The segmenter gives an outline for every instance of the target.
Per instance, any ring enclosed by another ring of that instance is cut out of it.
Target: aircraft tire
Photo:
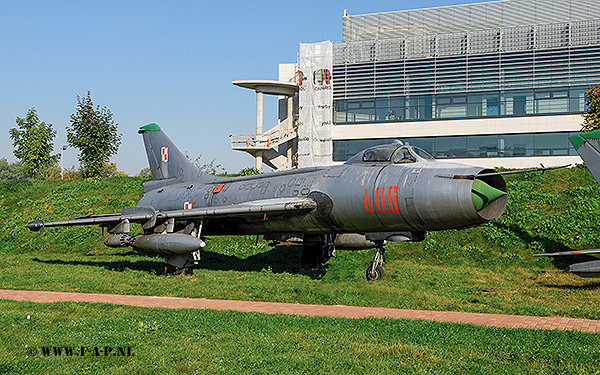
[[[312,271],[318,269],[321,263],[321,259],[319,251],[322,251],[319,246],[313,246],[305,246],[302,251],[301,256],[301,261],[302,269],[306,271]]]
[[[194,269],[192,268],[187,268],[184,270],[184,274],[187,275],[193,275],[194,273]]]
[[[375,273],[371,274],[371,266],[368,267],[366,271],[366,277],[368,282],[373,282],[377,281],[382,280],[385,278],[385,274],[384,269],[380,266],[382,265],[378,265],[375,269]]]

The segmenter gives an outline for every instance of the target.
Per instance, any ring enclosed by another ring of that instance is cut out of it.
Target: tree
[[[50,154],[53,149],[53,140],[57,132],[52,129],[52,124],[46,124],[40,121],[35,108],[30,108],[25,119],[17,117],[16,120],[17,128],[10,129],[10,137],[13,141],[14,150],[13,153],[24,167],[24,174],[36,177],[43,177],[48,169],[56,164],[60,155],[52,155]]]
[[[252,175],[263,174],[255,167],[247,167],[242,169],[241,169],[239,173],[237,174],[240,176],[247,176]]]
[[[24,168],[22,164],[18,162],[13,163],[9,163],[5,157],[0,160],[0,180],[8,180],[21,179],[25,177]]]
[[[192,161],[186,150],[185,154],[186,158],[192,162],[198,169],[204,173],[212,175],[225,175],[227,174],[226,170],[222,166],[222,164],[217,164],[216,159],[217,158],[213,158],[210,162],[206,163],[201,162],[202,153],[196,159]]]
[[[582,131],[587,132],[595,130],[600,129],[600,85],[596,84],[595,86],[591,85],[589,91],[585,95],[587,111],[583,113],[584,121],[582,125]]]
[[[99,104],[95,110],[91,98],[89,90],[86,98],[77,97],[78,104],[76,113],[71,115],[70,121],[71,126],[66,128],[67,132],[67,141],[71,146],[80,150],[78,158],[83,171],[86,177],[103,177],[106,164],[108,163],[111,156],[116,154],[121,143],[122,134],[117,133],[117,124],[112,120],[113,114],[107,107],[100,108]]]

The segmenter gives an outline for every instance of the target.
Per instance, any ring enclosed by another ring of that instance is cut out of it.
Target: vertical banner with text
[[[329,41],[300,45],[299,84],[300,85],[299,98],[298,151],[298,167],[323,166],[331,165],[333,152],[332,139],[333,126],[332,117],[333,95],[333,84],[331,74],[333,63],[333,43]]]

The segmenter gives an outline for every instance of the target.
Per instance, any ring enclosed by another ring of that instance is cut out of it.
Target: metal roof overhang
[[[294,96],[299,90],[299,86],[295,83],[291,82],[287,82],[267,80],[236,80],[231,83],[237,86],[254,90],[261,93],[273,95]]]

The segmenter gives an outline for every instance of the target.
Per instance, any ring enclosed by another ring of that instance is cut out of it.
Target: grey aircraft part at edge
[[[600,130],[596,130],[589,132],[579,134],[569,137],[569,140],[583,160],[586,166],[599,185],[600,183]],[[570,266],[569,271],[585,278],[600,278],[600,260],[596,261],[591,261],[573,264]],[[600,249],[593,249],[591,250],[583,250],[560,252],[540,254],[534,254],[535,257],[546,256],[554,257],[557,256],[567,256],[597,254],[600,253]]]
[[[335,248],[356,249],[377,248],[375,258],[367,270],[367,280],[383,279],[384,245],[386,241],[422,241],[427,231],[467,228],[477,226],[497,218],[503,213],[507,203],[506,185],[501,175],[491,169],[436,161],[423,150],[396,141],[390,145],[376,146],[362,151],[342,165],[306,168],[242,177],[221,177],[205,174],[190,162],[157,124],[148,124],[138,130],[143,138],[153,179],[143,184],[143,195],[137,206],[125,208],[120,214],[89,215],[66,221],[46,222],[37,219],[26,226],[35,232],[46,227],[97,224],[107,228],[111,236],[104,241],[110,247],[132,246],[137,249],[161,254],[167,263],[175,267],[177,273],[191,273],[200,258],[200,251],[205,245],[203,238],[209,235],[264,235],[265,239],[288,245],[302,245],[302,267],[307,270],[317,268],[335,254]],[[141,223],[145,234],[133,237],[128,235],[130,222]]]
[[[583,160],[585,164],[594,177],[598,184],[600,184],[600,130],[597,130],[579,134],[569,137],[569,140],[572,144],[577,152]]]

